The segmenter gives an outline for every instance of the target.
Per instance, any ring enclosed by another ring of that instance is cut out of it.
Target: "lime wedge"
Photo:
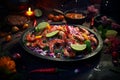
[[[36,32],[37,31],[41,30],[45,28],[50,24],[48,22],[42,22],[38,24],[35,28]]]
[[[37,18],[38,17],[42,16],[42,11],[40,9],[36,9],[34,10],[34,14]]]
[[[59,31],[60,30],[57,30],[46,34],[46,37],[52,37],[56,35]]]
[[[115,37],[116,36],[118,32],[115,30],[107,30],[106,35],[106,37]]]
[[[86,49],[86,44],[71,44],[71,48],[74,50],[78,51],[82,51],[82,50]]]

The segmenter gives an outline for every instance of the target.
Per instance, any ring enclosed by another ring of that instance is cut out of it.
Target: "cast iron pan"
[[[34,27],[27,29],[23,34],[20,40],[20,43],[23,48],[29,53],[27,54],[31,54],[39,58],[50,60],[57,61],[69,62],[72,61],[78,61],[85,60],[94,56],[100,52],[103,46],[103,42],[101,36],[99,35],[100,34],[84,26],[78,25],[75,26],[81,27],[86,29],[95,35],[95,36],[98,40],[98,45],[96,49],[92,52],[88,54],[87,53],[84,57],[78,58],[63,58],[65,59],[61,58],[63,59],[59,58],[55,58],[48,56],[44,56],[36,53],[29,49],[25,44],[25,37],[28,32],[30,32],[34,31]]]

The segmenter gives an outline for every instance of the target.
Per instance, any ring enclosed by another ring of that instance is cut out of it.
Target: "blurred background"
[[[120,12],[118,8],[120,7],[119,3],[118,1],[120,0],[4,0],[0,0],[0,14],[4,15],[3,16],[11,12],[16,11],[20,11],[24,10],[28,8],[28,6],[33,6],[35,8],[41,8],[47,10],[54,8],[64,9],[65,10],[70,9],[77,6],[79,8],[85,8],[89,5],[93,4],[97,4],[100,5],[100,13],[104,15],[110,16],[111,17],[119,23],[120,23],[119,18],[120,18],[119,13],[120,15]],[[76,3],[75,1],[76,1],[78,2]]]

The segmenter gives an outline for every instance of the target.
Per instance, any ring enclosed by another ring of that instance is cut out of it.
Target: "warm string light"
[[[32,16],[33,14],[33,12],[30,7],[29,7],[27,11],[26,12],[27,17],[28,16]]]

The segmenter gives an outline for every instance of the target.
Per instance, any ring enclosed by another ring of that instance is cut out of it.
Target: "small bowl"
[[[80,25],[84,23],[86,21],[86,17],[87,17],[85,12],[80,10],[69,10],[65,12],[64,15],[65,19],[68,24],[80,24]]]

